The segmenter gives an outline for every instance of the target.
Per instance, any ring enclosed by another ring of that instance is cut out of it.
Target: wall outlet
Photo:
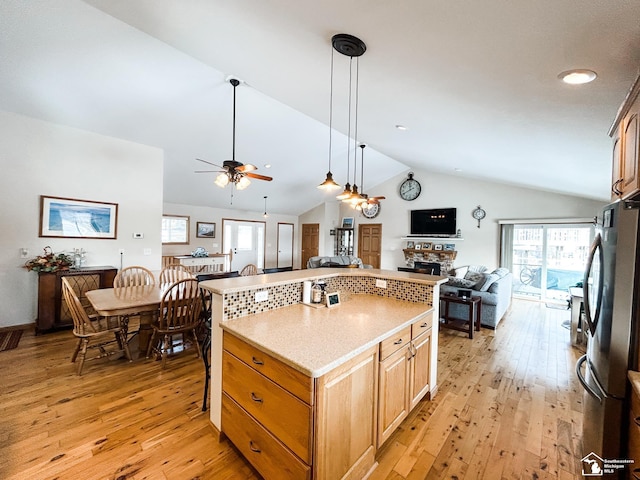
[[[267,301],[268,299],[268,290],[263,290],[265,291],[259,291],[255,293],[255,301],[258,302]]]
[[[142,233],[133,233],[133,238],[136,239],[142,239],[144,238],[144,234]]]
[[[387,284],[386,280],[380,279],[376,279],[376,287],[381,288],[387,288]]]

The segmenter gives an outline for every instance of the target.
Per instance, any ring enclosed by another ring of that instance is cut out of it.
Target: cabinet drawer
[[[223,352],[223,391],[232,398],[245,410],[304,461],[311,464],[310,444],[311,436],[311,407],[227,352]]]
[[[222,430],[243,455],[258,471],[266,479],[310,479],[311,468],[302,462],[290,452],[274,437],[251,417],[237,404],[224,393],[222,399]]]
[[[380,359],[383,360],[387,357],[392,354],[400,348],[407,346],[410,342],[411,338],[411,326],[408,326],[403,329],[390,337],[384,340],[380,344]]]
[[[420,320],[411,325],[411,335],[412,339],[415,339],[422,334],[426,332],[432,328],[433,314],[429,313]]]
[[[227,332],[224,332],[223,341],[223,348],[252,368],[258,371],[302,400],[309,405],[313,405],[313,380],[307,376],[269,355],[248,344]]]

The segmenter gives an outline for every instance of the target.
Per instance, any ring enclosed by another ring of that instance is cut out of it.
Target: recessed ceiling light
[[[271,164],[266,164],[263,166],[267,169],[271,168]]]
[[[558,75],[558,78],[564,82],[570,84],[575,85],[588,83],[596,79],[597,75],[594,71],[586,69],[576,69],[563,72]]]
[[[404,131],[407,130],[407,127],[403,125],[397,124],[399,125],[395,125],[395,127],[396,129]]]
[[[453,169],[455,170],[453,171],[457,172],[461,172],[462,170],[462,169],[457,167]]]

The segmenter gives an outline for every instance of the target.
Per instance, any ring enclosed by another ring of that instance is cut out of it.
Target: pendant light
[[[333,49],[343,55],[350,57],[349,69],[349,87],[348,124],[348,133],[347,138],[348,142],[347,149],[347,180],[344,191],[336,197],[339,200],[345,200],[353,196],[353,191],[350,184],[348,183],[350,170],[351,132],[351,117],[353,84],[352,80],[353,64],[353,59],[356,58],[356,73],[358,64],[358,58],[366,52],[366,46],[363,41],[353,35],[345,34],[337,34],[332,37],[332,43]],[[356,124],[357,122],[357,94],[356,96]],[[356,93],[357,91],[357,76],[356,74]],[[354,148],[354,162],[356,161]],[[358,187],[354,185],[356,193]],[[357,125],[356,127],[356,136],[357,134]]]
[[[369,197],[364,191],[364,174],[363,176],[364,168],[364,150],[367,144],[360,144],[361,152],[361,184],[362,194],[361,192],[357,201],[352,202],[352,207],[361,210],[367,207],[367,205],[377,204],[381,203],[378,201],[386,198],[383,196],[379,196]]]
[[[264,218],[268,218],[267,207],[267,196],[264,196],[264,211],[263,216]]]
[[[329,120],[329,137],[328,160],[328,164],[329,168],[325,179],[317,188],[327,191],[332,191],[340,188],[340,185],[334,181],[331,170],[332,148],[332,129],[333,107],[333,80],[334,58],[333,47],[331,53],[330,85],[330,97]]]

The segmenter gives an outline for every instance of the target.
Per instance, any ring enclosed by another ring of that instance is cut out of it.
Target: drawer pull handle
[[[251,392],[251,398],[254,402],[261,403],[263,402],[263,399],[259,397],[258,397],[253,393],[255,392]]]
[[[428,323],[426,322],[420,325],[421,328],[424,328],[428,327]]]
[[[640,417],[636,417],[635,416],[634,421],[636,424],[636,425],[640,426]]]
[[[261,453],[261,450],[258,448],[254,447],[253,441],[250,441],[249,444],[250,450],[255,453]]]
[[[258,359],[254,356],[252,359],[253,363],[257,365],[264,365],[264,362]]]
[[[394,345],[398,345],[403,343],[403,341],[401,338],[395,342],[394,341]]]

